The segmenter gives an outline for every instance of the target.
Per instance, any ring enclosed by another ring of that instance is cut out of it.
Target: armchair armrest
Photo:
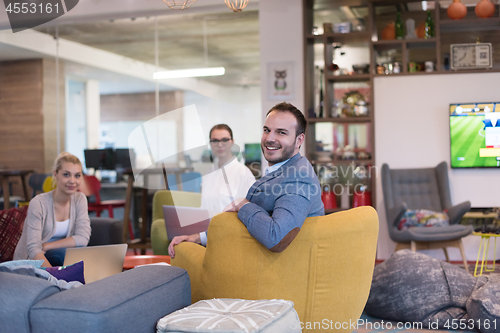
[[[174,266],[186,269],[190,278],[191,286],[192,304],[202,299],[203,299],[203,293],[201,279],[202,264],[205,256],[206,248],[198,244],[188,242],[184,242],[175,246],[175,258],[171,258],[171,264]]]
[[[386,213],[388,221],[390,221],[391,222],[393,226],[397,226],[398,223],[401,218],[407,209],[407,204],[404,202],[402,202],[398,205],[390,208]]]
[[[106,245],[115,244],[121,244],[123,241],[123,221],[109,218],[99,217],[90,217],[91,225],[91,236],[89,241],[88,246]]]
[[[466,201],[452,207],[445,209],[449,217],[449,223],[451,224],[455,224],[459,223],[461,219],[464,215],[466,213],[470,210],[471,206],[471,205],[470,201]]]
[[[9,332],[25,332],[27,333],[31,331],[29,321],[31,308],[39,301],[52,295],[61,292],[59,288],[45,280],[35,277],[8,272],[6,271],[0,271],[0,294],[3,300],[4,304],[10,304],[10,306],[3,305],[0,311],[0,321],[2,324],[2,331]]]

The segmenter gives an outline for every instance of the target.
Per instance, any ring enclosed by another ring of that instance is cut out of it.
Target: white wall
[[[86,104],[87,108],[86,112],[87,136],[87,147],[90,149],[95,149],[99,148],[99,136],[100,114],[100,102],[99,81],[95,80],[88,80],[86,83]]]
[[[375,124],[375,143],[376,165],[379,171],[383,163],[387,163],[392,168],[409,168],[432,167],[445,160],[450,166],[449,129],[449,104],[465,102],[487,102],[500,100],[500,90],[498,84],[500,80],[500,73],[487,73],[483,74],[462,74],[420,75],[389,77],[375,77],[374,82]],[[472,207],[493,207],[499,205],[497,187],[493,185],[500,181],[500,171],[496,169],[473,169],[459,170],[448,168],[453,205],[470,199]],[[376,206],[380,220],[380,229],[378,249],[378,259],[386,259],[391,255],[395,247],[388,234],[380,177],[377,177],[377,199]],[[476,260],[480,237],[468,236],[464,241],[467,259]],[[462,260],[458,249],[449,249],[450,260]],[[437,258],[444,259],[443,251],[434,250],[425,252]]]
[[[65,119],[66,123],[65,130],[65,150],[78,157],[83,163],[84,159],[84,150],[87,146],[86,117],[86,86],[85,82],[70,79],[66,79],[66,102]]]
[[[262,115],[262,120],[271,107],[282,101],[274,100],[269,100],[268,95],[269,89],[267,77],[267,64],[273,62],[293,62],[295,71],[295,98],[285,101],[294,105],[303,112],[305,112],[304,89],[304,57],[303,48],[304,34],[303,21],[302,0],[260,0],[259,5],[260,47],[261,83]],[[263,168],[267,167],[267,163],[263,162]],[[305,145],[301,146],[304,150]]]

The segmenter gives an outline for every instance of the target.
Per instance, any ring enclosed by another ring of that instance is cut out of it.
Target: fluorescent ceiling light
[[[214,67],[210,68],[199,68],[193,69],[175,70],[171,70],[159,72],[155,72],[153,75],[153,79],[162,79],[179,78],[192,77],[215,76],[224,75],[225,71],[224,67]]]

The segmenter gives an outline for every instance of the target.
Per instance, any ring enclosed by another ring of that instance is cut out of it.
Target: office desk
[[[125,170],[123,174],[128,175],[125,204],[123,235],[124,242],[128,243],[129,248],[136,248],[140,249],[143,256],[146,252],[146,249],[151,248],[151,244],[147,234],[147,208],[148,204],[147,200],[148,196],[148,177],[154,175],[163,175],[163,168],[158,168],[154,169],[147,169],[142,171],[141,174],[144,178],[144,184],[142,190],[142,219],[141,234],[140,238],[129,241],[129,232],[130,216],[132,200],[134,177],[132,169]],[[178,190],[182,192],[182,187],[181,174],[193,170],[193,168],[165,168],[166,174],[175,174]],[[164,180],[167,182],[166,189],[169,189],[167,180]]]
[[[9,179],[15,177],[19,177],[21,178],[24,195],[24,200],[29,202],[30,198],[28,195],[28,191],[26,179],[27,175],[33,172],[33,170],[14,170],[0,169],[0,182],[2,183],[4,202],[4,210],[10,209],[10,198],[9,183]]]

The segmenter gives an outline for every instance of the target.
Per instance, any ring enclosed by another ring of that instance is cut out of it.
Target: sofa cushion
[[[194,332],[201,333],[236,332],[285,333],[301,332],[301,327],[298,315],[294,309],[294,304],[290,301],[273,299],[273,300],[216,299],[215,299],[209,300],[202,300],[186,308],[177,311],[166,316],[158,321],[157,328],[157,333]]]
[[[445,212],[436,212],[424,209],[418,209],[414,210],[408,209],[404,214],[400,220],[398,224],[398,229],[402,230],[414,227],[449,226],[449,218]]]
[[[157,320],[167,314],[189,305],[191,301],[190,281],[187,272],[180,268],[168,266],[153,265],[138,267],[85,285],[79,288],[67,290],[44,300],[34,305],[30,313],[32,332],[86,332],[90,333],[103,332],[154,332]]]
[[[26,218],[28,206],[18,207],[7,210],[0,211],[0,262],[12,260],[15,249],[22,233],[25,218]]]
[[[490,281],[480,288],[474,290],[466,305],[467,312],[471,318],[473,318],[478,330],[483,333],[497,333],[500,329],[500,281]]]
[[[371,291],[365,309],[365,313],[374,317],[396,321],[411,322],[422,322],[424,329],[431,322],[438,322],[439,328],[443,328],[448,320],[465,318],[466,312],[466,302],[473,290],[486,281],[485,277],[476,278],[463,269],[423,254],[406,250],[400,250],[374,269]]]

